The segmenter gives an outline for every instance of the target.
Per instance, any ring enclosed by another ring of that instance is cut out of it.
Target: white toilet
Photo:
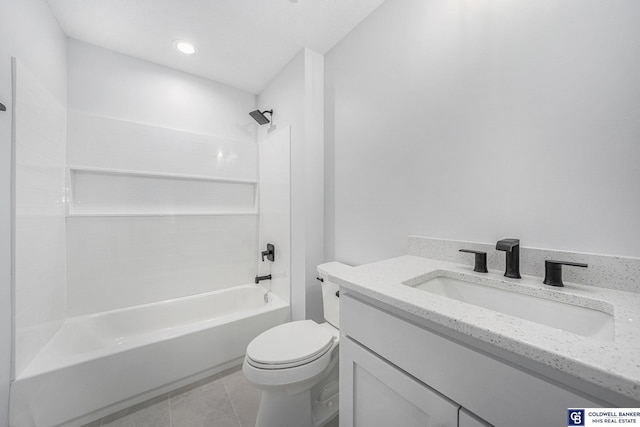
[[[338,285],[328,281],[325,275],[319,267],[323,298],[325,323],[319,324],[311,320],[295,321],[277,326],[266,331],[249,343],[243,366],[244,375],[251,384],[262,390],[262,395],[255,427],[321,427],[336,416],[338,409],[339,301]]]

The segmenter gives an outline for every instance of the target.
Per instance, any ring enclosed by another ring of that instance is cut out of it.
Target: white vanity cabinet
[[[458,426],[462,427],[509,426],[565,426],[567,408],[587,408],[604,406],[601,401],[589,397],[583,393],[468,345],[413,321],[391,312],[382,304],[361,298],[358,294],[342,291],[341,295],[340,416],[341,427],[363,427]]]
[[[458,427],[491,427],[489,424],[480,419],[476,416],[464,408],[460,408],[458,422]]]
[[[347,337],[340,345],[341,380],[346,379],[341,390],[341,398],[345,397],[349,404],[341,403],[341,425],[352,427],[396,426],[400,427],[457,427],[459,406],[439,393],[423,384],[391,364],[378,357]]]

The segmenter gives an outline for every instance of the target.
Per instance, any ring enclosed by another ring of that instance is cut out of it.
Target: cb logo
[[[583,409],[568,409],[568,426],[584,426],[585,424],[585,410]]]

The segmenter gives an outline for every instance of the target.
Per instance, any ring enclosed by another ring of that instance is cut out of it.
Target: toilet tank
[[[323,305],[324,319],[333,326],[339,329],[340,325],[339,312],[339,286],[335,283],[330,281],[328,277],[331,274],[336,274],[340,271],[351,267],[341,263],[335,262],[331,262],[329,263],[322,264],[317,267],[318,277],[322,279],[320,283],[322,289]]]

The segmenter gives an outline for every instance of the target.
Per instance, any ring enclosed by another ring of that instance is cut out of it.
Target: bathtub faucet
[[[256,276],[255,279],[255,284],[258,284],[260,281],[265,280],[271,280],[271,275],[269,274],[270,275],[260,276]]]

